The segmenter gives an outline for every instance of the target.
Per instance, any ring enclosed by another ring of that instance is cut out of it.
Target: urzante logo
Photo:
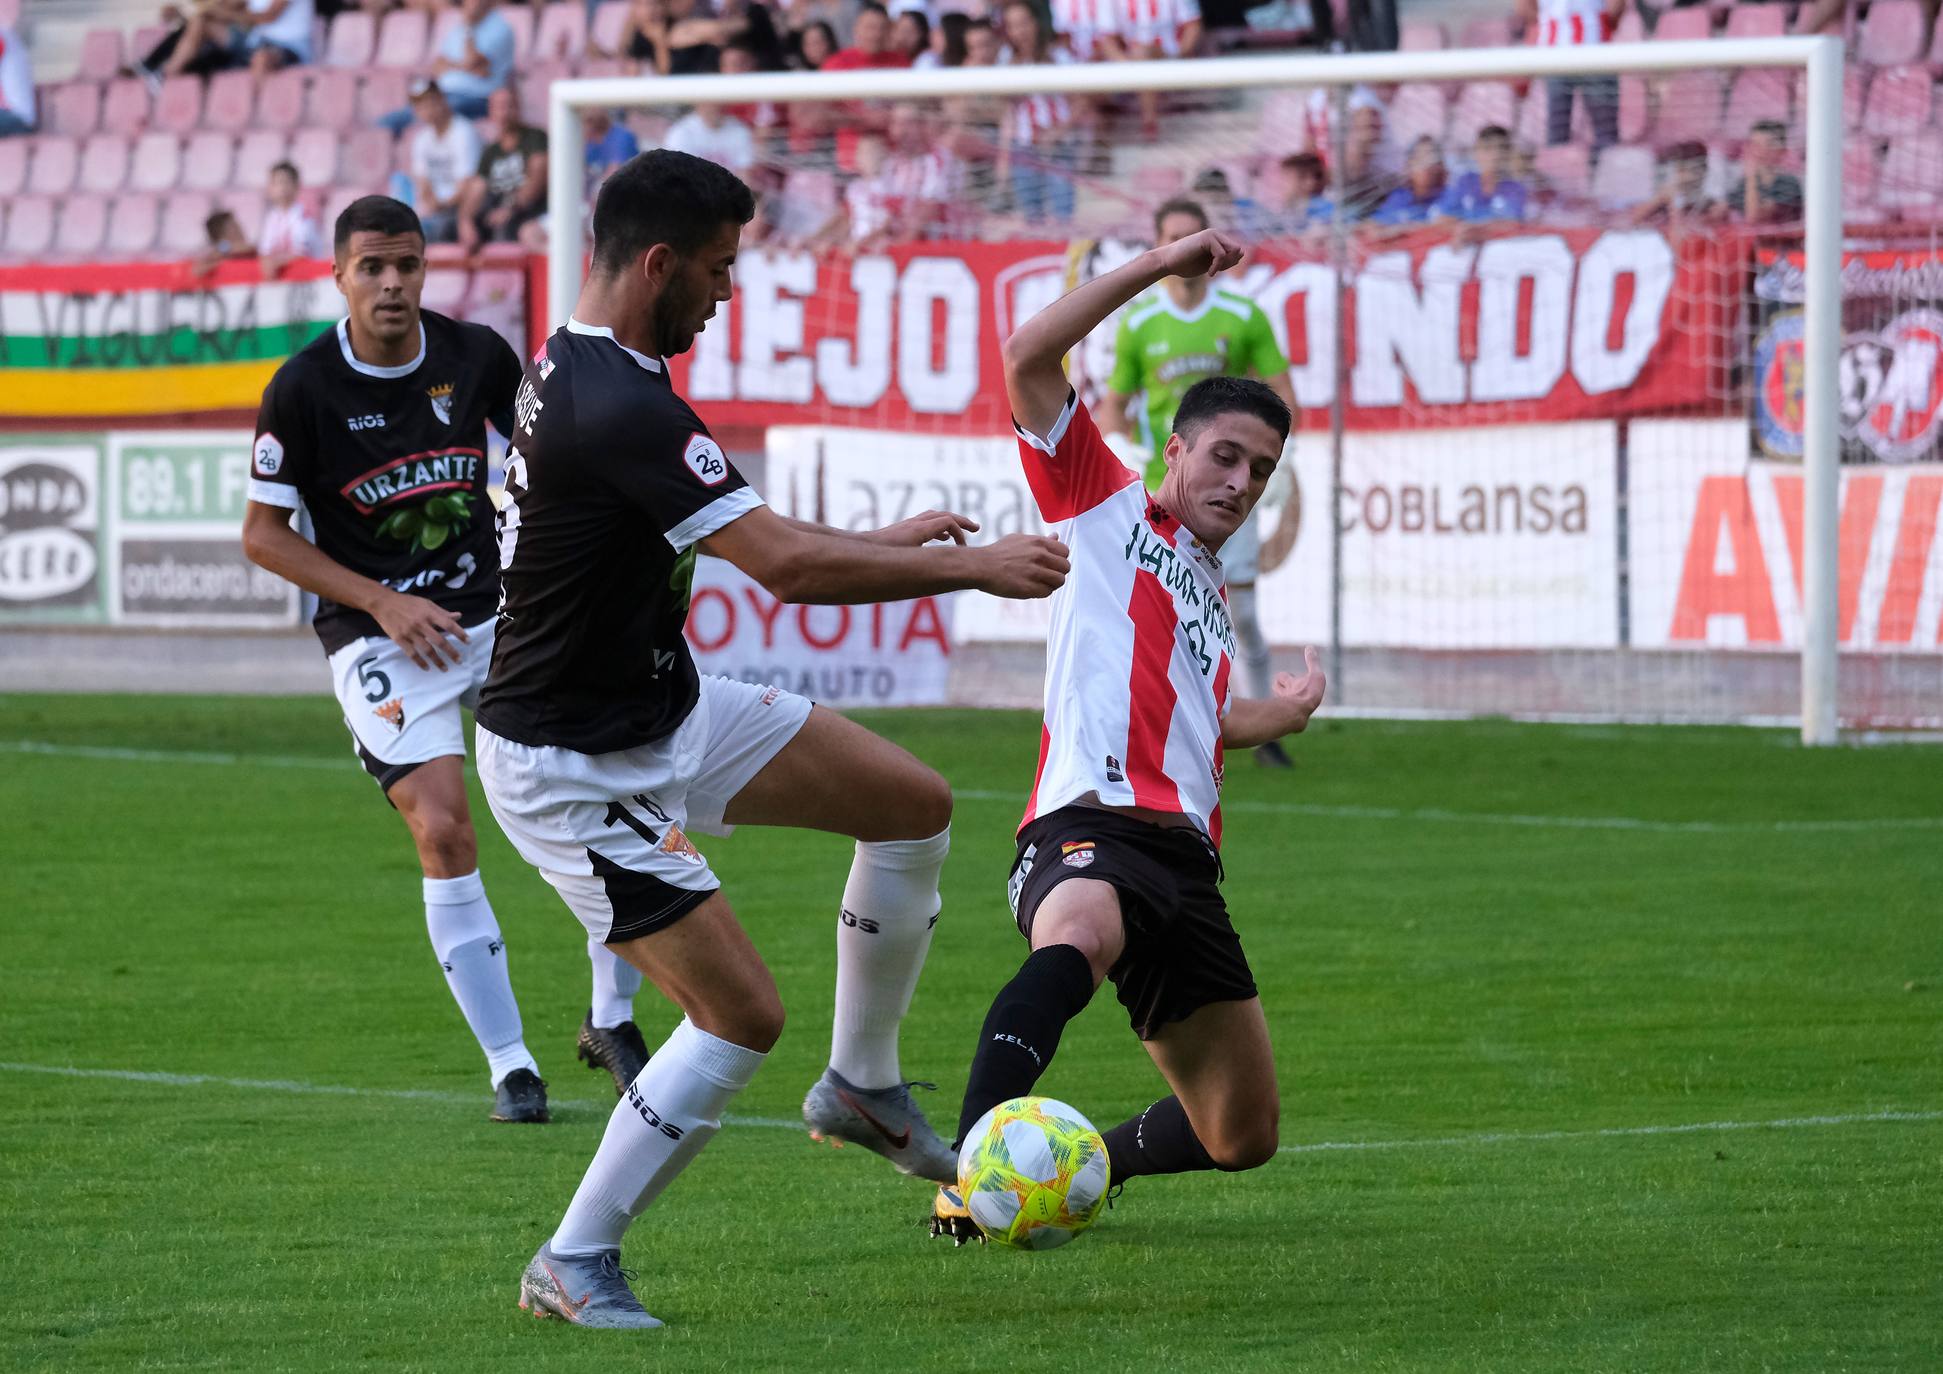
[[[698,434],[691,437],[684,452],[683,459],[693,474],[707,486],[719,485],[728,475],[727,461],[720,447],[709,436]]]
[[[0,603],[85,604],[96,597],[97,549],[96,454],[93,449],[48,446],[22,448],[0,459]]]

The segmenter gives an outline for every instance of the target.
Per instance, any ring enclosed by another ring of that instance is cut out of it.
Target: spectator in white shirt
[[[484,118],[491,93],[505,85],[512,74],[516,44],[510,24],[495,8],[495,0],[462,0],[460,8],[464,21],[447,30],[429,71],[454,112],[464,120]],[[409,126],[415,112],[408,108],[389,112],[377,122],[397,134]]]
[[[27,49],[15,30],[0,25],[0,137],[34,132],[36,125],[36,98],[31,62]]]
[[[315,10],[313,0],[204,0],[144,58],[138,68],[152,76],[203,75],[246,64],[259,82],[283,66],[310,62]]]
[[[412,111],[419,122],[411,137],[409,160],[414,206],[421,219],[427,243],[455,241],[459,202],[465,179],[477,168],[482,152],[481,140],[471,121],[454,113],[441,87],[428,78],[420,77],[411,85]]]
[[[703,105],[691,110],[668,129],[663,146],[717,163],[740,176],[745,175],[757,159],[753,135],[747,124],[728,114],[720,105]]]
[[[295,165],[286,161],[277,163],[271,170],[266,195],[266,207],[257,238],[256,249],[261,257],[265,279],[274,278],[292,260],[328,257],[317,222],[299,199],[300,177]]]

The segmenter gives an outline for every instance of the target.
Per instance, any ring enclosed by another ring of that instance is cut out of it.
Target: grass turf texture
[[[484,875],[506,932],[530,1042],[561,1106],[550,1128],[488,1125],[484,1069],[425,945],[414,860],[401,826],[353,763],[332,702],[316,700],[7,697],[0,738],[89,747],[236,753],[241,765],[0,752],[0,1060],[431,1092],[408,1100],[0,1072],[0,1195],[17,1275],[0,1314],[0,1367],[77,1369],[815,1369],[1864,1370],[1943,1368],[1943,1121],[1492,1141],[1476,1136],[1943,1109],[1943,828],[1771,829],[1766,823],[1938,816],[1936,749],[1809,752],[1749,731],[1324,722],[1295,744],[1292,776],[1231,767],[1227,891],[1267,1001],[1281,1068],[1284,1143],[1467,1140],[1390,1149],[1290,1152],[1253,1174],[1137,1181],[1091,1235],[1049,1256],[962,1249],[924,1237],[928,1191],[855,1148],[834,1155],[778,1128],[729,1127],[630,1236],[625,1258],[667,1330],[639,1337],[536,1323],[514,1309],[516,1275],[570,1196],[612,1106],[609,1089],[570,1056],[588,990],[580,928],[478,809]],[[906,1072],[940,1081],[930,1114],[949,1124],[987,1000],[1023,956],[1001,888],[1037,723],[1019,714],[931,712],[866,717],[943,771],[961,791],[943,917],[905,1038]],[[790,1119],[827,1054],[835,911],[848,845],[828,837],[751,831],[703,844],[776,973],[793,1021],[737,1112]],[[1110,1125],[1161,1091],[1108,989],[1068,1033],[1044,1088]],[[1356,815],[1356,808],[1712,822],[1724,829],[1667,831]],[[651,1046],[674,1020],[650,989],[638,1005]]]

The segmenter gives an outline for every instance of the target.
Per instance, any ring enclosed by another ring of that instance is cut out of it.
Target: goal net
[[[738,294],[676,368],[677,382],[732,450],[765,455],[767,495],[784,510],[856,528],[942,505],[981,519],[985,538],[1039,525],[1016,462],[998,357],[1006,333],[1049,300],[1154,242],[1156,209],[1184,197],[1250,244],[1249,259],[1219,286],[1263,311],[1299,410],[1290,499],[1263,514],[1257,606],[1281,662],[1311,642],[1328,649],[1334,702],[1347,710],[1650,720],[1800,722],[1805,739],[1825,743],[1840,727],[1936,727],[1942,718],[1943,266],[1937,236],[1943,157],[1922,69],[1848,70],[1835,39],[1756,38],[1368,55],[991,65],[990,35],[974,38],[969,64],[923,70],[572,81],[554,85],[549,321],[561,322],[581,280],[588,188],[579,175],[583,113],[610,110],[643,136],[744,165],[761,202],[736,269]],[[953,610],[956,667],[983,701],[1036,702],[1045,607],[965,595]],[[1070,358],[1074,382],[1102,420],[1139,371],[1113,319]],[[1162,289],[1161,308],[1187,321],[1210,307]],[[1136,388],[1125,425],[1138,438],[1147,413]]]

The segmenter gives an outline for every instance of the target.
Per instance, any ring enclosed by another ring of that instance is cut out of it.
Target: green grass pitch
[[[1862,1371],[1943,1369],[1943,753],[1922,747],[1811,752],[1757,731],[1323,722],[1293,744],[1293,775],[1230,768],[1227,890],[1266,999],[1281,1068],[1283,1154],[1251,1174],[1137,1181],[1093,1233],[1050,1255],[953,1248],[919,1228],[930,1194],[857,1149],[834,1154],[783,1128],[827,1056],[835,912],[848,846],[830,837],[755,831],[703,844],[781,982],[791,1025],[723,1134],[629,1237],[625,1258],[662,1333],[585,1333],[518,1313],[515,1278],[568,1199],[611,1109],[611,1089],[570,1057],[588,977],[579,927],[478,808],[486,882],[506,931],[528,1033],[559,1107],[549,1128],[488,1125],[485,1073],[425,943],[415,863],[401,826],[357,768],[329,700],[0,697],[0,1216],[15,1268],[0,1310],[0,1367],[17,1369],[742,1370]],[[960,791],[942,922],[904,1039],[906,1072],[938,1081],[933,1119],[951,1121],[984,1006],[1024,953],[1003,905],[1003,876],[1038,728],[1023,714],[912,711],[866,718],[940,769]],[[1161,1086],[1108,991],[1072,1029],[1043,1087],[1108,1125],[1157,1096]],[[674,1020],[650,990],[638,1005],[651,1045]]]

